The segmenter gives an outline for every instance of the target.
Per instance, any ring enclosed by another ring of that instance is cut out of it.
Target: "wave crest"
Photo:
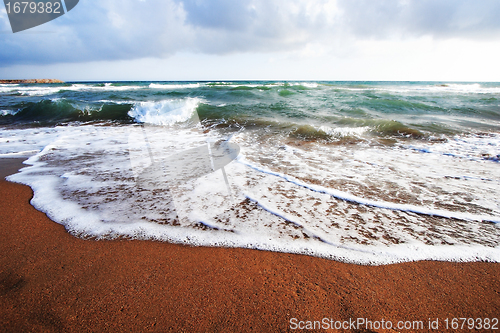
[[[135,105],[128,113],[129,116],[133,118],[138,122],[156,125],[171,125],[175,123],[184,122],[192,118],[200,102],[199,98],[189,98],[182,100],[168,100],[153,102],[142,102]]]

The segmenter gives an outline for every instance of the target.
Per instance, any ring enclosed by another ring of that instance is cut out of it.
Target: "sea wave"
[[[0,124],[35,124],[38,126],[42,126],[61,123],[77,121],[81,122],[90,121],[129,121],[132,119],[127,115],[133,104],[124,104],[114,103],[96,104],[80,103],[62,98],[57,98],[53,99],[43,99],[38,102],[21,103],[16,110],[11,110],[0,117]]]
[[[24,96],[44,96],[53,95],[61,92],[70,91],[74,92],[79,91],[94,91],[98,92],[113,91],[124,91],[142,89],[145,87],[138,85],[114,85],[111,83],[107,83],[103,84],[70,84],[72,85],[65,84],[61,84],[46,86],[35,85],[31,86],[7,85],[0,86],[0,94],[16,94]]]
[[[171,125],[180,122],[184,122],[192,118],[195,114],[196,109],[200,103],[200,99],[196,98],[188,98],[181,100],[167,100],[156,102],[141,102],[137,104],[129,111],[128,115],[136,120],[137,122],[158,125]]]
[[[135,102],[102,100],[92,103],[82,103],[78,101],[61,98],[56,98],[52,99],[44,99],[38,102],[21,103],[16,110],[2,110],[0,120],[0,124],[27,123],[37,124],[39,126],[77,121],[79,122],[96,121],[110,121],[147,123],[157,125],[170,125],[177,122],[183,122],[192,118],[195,114],[196,109],[200,103],[200,99],[196,98],[175,99],[152,102]]]

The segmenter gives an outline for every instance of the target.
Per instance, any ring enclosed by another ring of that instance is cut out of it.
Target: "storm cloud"
[[[0,67],[18,64],[43,64],[109,60],[128,60],[148,57],[165,58],[180,52],[200,53],[204,54],[259,53],[300,50],[312,43],[327,45],[347,43],[358,40],[401,40],[423,36],[440,39],[500,40],[500,0],[386,0],[382,1],[364,0],[131,0],[102,0],[98,1],[81,1],[77,7],[66,15],[47,24],[27,31],[15,34],[9,33],[10,29],[5,9],[0,14]]]
[[[375,1],[353,0],[339,0],[339,6],[345,14],[342,18],[342,25],[348,28],[350,32],[359,37],[368,37],[384,39],[393,36],[418,36],[427,35],[437,38],[498,38],[500,33],[500,22],[498,18],[500,14],[500,2],[495,0],[472,1],[468,0],[389,0]]]

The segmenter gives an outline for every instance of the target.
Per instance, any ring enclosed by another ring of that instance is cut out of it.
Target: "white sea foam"
[[[97,86],[94,84],[73,84],[69,86],[41,86],[37,85],[31,86],[14,86],[10,85],[6,86],[0,86],[0,93],[10,93],[8,94],[18,93],[22,95],[31,96],[41,96],[52,95],[57,93],[61,91],[122,91],[142,89],[145,87],[134,85],[125,85],[115,86],[110,83],[107,83],[103,86]]]
[[[496,134],[484,134],[480,135],[456,136],[452,139],[448,140],[444,143],[439,145],[422,143],[418,145],[401,145],[406,148],[412,149],[426,153],[431,153],[454,157],[478,162],[482,160],[487,160],[499,162],[500,160],[500,136]]]
[[[332,89],[351,91],[380,91],[401,94],[456,94],[500,94],[500,87],[493,87],[482,85],[478,83],[470,84],[461,84],[451,83],[449,84],[422,84],[418,85],[376,86],[355,87],[349,86],[331,86]]]
[[[0,115],[2,116],[11,115],[15,114],[15,112],[11,110],[0,110]]]
[[[86,87],[79,87],[74,90],[83,90],[98,91],[102,90],[107,91],[124,91],[133,90],[144,89],[144,87],[143,86],[131,85],[122,85],[118,86],[110,84],[107,84],[103,87],[96,86]]]
[[[8,153],[0,153],[0,158],[21,157],[29,157],[34,155],[38,153],[40,151],[38,150],[26,150],[28,151],[23,151]]]
[[[255,88],[265,86],[265,87],[282,86],[285,84],[281,82],[267,83],[258,84],[256,83],[247,83],[227,82],[210,82],[206,84],[214,87],[222,86],[235,88],[240,87],[244,87]]]
[[[101,100],[97,101],[100,103],[113,104],[122,104],[120,105],[127,104],[133,104],[135,103],[130,101],[124,100]]]
[[[328,188],[321,186],[312,184],[308,184],[291,176],[265,169],[248,162],[242,156],[237,160],[241,163],[258,171],[282,178],[289,182],[316,192],[323,193],[339,199],[364,205],[393,210],[404,211],[433,216],[457,219],[479,221],[484,221],[496,223],[500,223],[500,216],[494,216],[470,214],[443,210],[432,209],[412,205],[372,200],[365,198],[356,196],[346,192]]]
[[[232,88],[243,87],[255,88],[262,87],[282,87],[286,85],[295,86],[302,86],[313,89],[318,87],[320,85],[315,82],[294,82],[288,83],[282,82],[260,83],[247,83],[231,82],[227,82],[221,81],[223,82],[209,82],[208,84],[216,87],[219,86],[234,87]]]
[[[159,125],[171,125],[178,122],[183,122],[189,120],[195,113],[195,111],[200,102],[199,98],[189,98],[181,100],[167,100],[156,102],[141,102],[137,104],[127,113],[138,122]]]
[[[296,86],[300,85],[305,87],[313,89],[318,87],[319,86],[318,83],[312,82],[301,82],[297,83],[293,83],[290,85],[295,86]]]
[[[9,87],[0,87],[0,93],[9,94],[19,93],[19,94],[31,96],[40,96],[54,94],[60,91],[62,89],[59,87],[42,87],[38,86],[28,87],[13,87],[7,86]]]
[[[299,242],[287,246],[279,242],[282,247],[276,248],[276,244],[270,249],[286,252],[292,252],[319,256],[352,263],[377,265],[394,263],[408,261],[427,260],[462,261],[474,261],[481,260],[499,262],[500,258],[500,248],[493,249],[486,249],[480,246],[455,246],[451,247],[435,245],[430,246],[417,242],[413,242],[403,245],[393,245],[389,247],[368,245],[362,246],[358,244],[353,244],[345,245],[341,243],[334,243],[330,240],[331,236],[319,230],[308,230],[307,227],[298,222],[295,216],[282,212],[278,209],[249,196],[246,196],[256,202],[265,210],[276,216],[278,216],[299,227],[310,237],[314,238],[321,241],[313,246]]]
[[[500,93],[500,87],[490,87],[484,86],[478,83],[472,84],[453,84],[439,85],[436,87],[427,87],[427,89],[435,91],[443,92],[469,93],[486,94],[496,94]]]
[[[473,84],[449,84],[435,85],[409,86],[401,89],[401,88],[396,87],[380,88],[380,89],[392,92],[403,93],[433,93],[440,94],[444,93],[455,94],[496,94],[500,93],[500,87],[491,87],[483,86],[477,82]]]
[[[149,86],[150,89],[181,89],[198,88],[200,87],[200,83],[179,84],[166,84],[168,83],[163,84],[151,83]]]
[[[0,154],[6,155],[9,154],[16,154],[22,152],[39,152],[46,146],[55,140],[59,136],[61,132],[66,131],[68,127],[62,127],[58,126],[53,128],[37,128],[4,130],[0,131]]]
[[[230,139],[242,147],[239,162],[231,162],[225,168],[229,183],[229,192],[221,171],[205,174],[178,184],[169,184],[161,179],[151,189],[143,188],[137,180],[153,162],[171,159],[183,152],[221,138],[216,131],[206,134],[193,127],[124,125],[116,126],[85,125],[81,126],[62,126],[44,129],[2,130],[0,134],[0,154],[13,154],[32,150],[37,153],[25,163],[30,166],[8,179],[30,185],[34,190],[33,205],[76,235],[109,239],[120,236],[143,239],[151,239],[196,245],[239,247],[306,254],[364,264],[383,264],[413,260],[491,261],[500,262],[499,227],[485,221],[498,222],[500,215],[498,163],[488,160],[476,160],[444,154],[445,150],[461,144],[479,151],[495,142],[496,136],[456,138],[456,142],[446,142],[417,148],[407,146],[383,147],[373,146],[347,147],[315,144],[306,148],[283,143],[278,137],[262,139],[259,132],[240,132]],[[162,111],[163,118],[149,120],[172,124],[172,109],[194,109],[199,101],[187,99],[138,105],[134,108],[136,117],[145,119],[156,111]],[[177,224],[171,223],[177,215]],[[186,119],[191,113],[178,119]]]
[[[329,135],[331,135],[335,137],[360,137],[367,132],[370,131],[370,127],[364,126],[366,127],[332,127],[323,125],[319,127],[319,129]]]

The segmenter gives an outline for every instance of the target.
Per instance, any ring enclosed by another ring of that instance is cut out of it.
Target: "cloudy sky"
[[[5,7],[0,4],[0,78],[56,78],[68,81],[105,80],[373,80],[500,81],[500,0],[80,0],[79,4],[65,15],[53,21],[26,31],[12,34]]]

